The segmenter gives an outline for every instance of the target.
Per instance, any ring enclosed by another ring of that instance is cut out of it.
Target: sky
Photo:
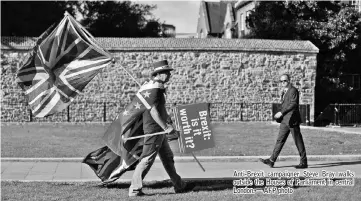
[[[157,5],[157,8],[152,12],[156,18],[157,18],[162,22],[176,26],[176,33],[196,33],[198,18],[199,8],[200,4],[200,0],[178,1],[174,0],[152,1],[147,1],[141,0],[143,1],[134,1],[138,3],[143,3]]]

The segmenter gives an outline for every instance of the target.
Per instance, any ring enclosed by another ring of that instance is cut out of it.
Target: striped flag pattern
[[[60,112],[68,106],[74,99],[101,70],[111,62],[112,56],[98,45],[92,35],[77,22],[70,14],[66,13],[64,17],[55,29],[48,30],[44,35],[44,37],[40,37],[36,45],[30,54],[27,61],[17,72],[17,81],[19,85],[24,91],[33,114],[36,117],[45,117]]]
[[[108,128],[104,134],[103,139],[107,146],[98,149],[90,153],[83,159],[83,163],[88,164],[93,170],[97,176],[101,179],[103,183],[109,183],[116,180],[125,172],[134,169],[142,156],[148,154],[143,152],[144,138],[141,138],[124,141],[124,138],[139,136],[144,135],[142,114],[147,110],[151,109],[153,105],[157,104],[158,97],[164,94],[164,85],[157,82],[150,81],[143,84],[130,104],[128,104],[125,108],[116,118]]]

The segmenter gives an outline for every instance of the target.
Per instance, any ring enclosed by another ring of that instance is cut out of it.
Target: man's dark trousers
[[[271,157],[270,158],[271,161],[275,162],[279,155],[288,137],[290,132],[291,132],[301,158],[301,163],[303,162],[307,163],[306,151],[305,148],[303,138],[300,131],[300,126],[298,125],[293,125],[292,127],[282,122],[280,125],[279,133],[276,144]]]

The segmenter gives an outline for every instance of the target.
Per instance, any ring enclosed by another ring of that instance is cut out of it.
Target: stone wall
[[[255,115],[263,115],[265,120],[271,120],[270,106],[266,106],[261,109],[255,108],[251,103],[267,104],[280,102],[278,77],[284,73],[290,73],[293,85],[300,90],[300,104],[311,104],[311,121],[313,120],[314,106],[314,93],[316,73],[316,58],[318,50],[314,47],[302,50],[298,46],[290,50],[292,41],[269,41],[273,44],[283,43],[282,48],[258,48],[251,45],[234,48],[226,45],[231,41],[247,43],[246,39],[229,40],[225,39],[215,39],[216,42],[224,40],[223,46],[218,44],[218,48],[200,47],[206,39],[197,39],[190,42],[202,41],[193,45],[198,48],[188,48],[189,44],[177,44],[177,39],[166,39],[170,42],[176,41],[175,45],[162,48],[152,47],[148,44],[135,44],[128,45],[129,41],[122,42],[130,47],[106,47],[108,43],[100,42],[101,45],[110,51],[116,60],[115,64],[107,67],[89,83],[83,92],[70,107],[71,113],[70,121],[79,121],[84,118],[88,121],[103,121],[104,102],[111,102],[105,104],[107,120],[111,120],[131,99],[139,88],[135,81],[127,74],[124,68],[141,84],[148,78],[151,71],[151,63],[166,58],[175,70],[168,86],[167,99],[168,103],[174,103],[178,104],[206,102],[213,103],[248,103],[247,114],[251,114],[250,119]],[[2,47],[1,57],[2,71],[1,86],[4,94],[2,98],[2,121],[28,121],[29,113],[26,109],[26,100],[20,88],[16,83],[16,71],[19,67],[19,63],[26,53],[25,49],[29,49],[31,45],[26,48],[13,47],[7,48]],[[217,110],[229,111],[223,120],[235,121],[240,120],[240,110],[236,110],[231,104],[223,104],[223,106],[217,106]],[[65,110],[63,113],[39,121],[64,121]],[[153,42],[158,39],[148,39],[148,43]],[[117,40],[128,40],[126,39],[113,39]]]

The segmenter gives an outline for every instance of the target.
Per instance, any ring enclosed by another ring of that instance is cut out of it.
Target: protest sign
[[[214,140],[214,136],[212,132],[210,122],[209,107],[207,103],[199,103],[197,104],[193,104],[177,106],[175,109],[175,114],[176,124],[178,125],[180,132],[180,136],[179,140],[181,153],[190,153],[196,151],[203,150],[209,148],[213,148],[215,145]]]

